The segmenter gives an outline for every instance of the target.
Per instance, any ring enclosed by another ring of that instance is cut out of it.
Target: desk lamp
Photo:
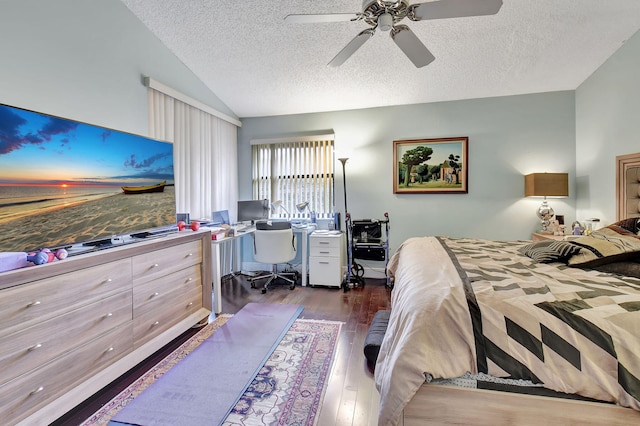
[[[271,204],[271,212],[274,213],[276,212],[278,208],[280,208],[286,213],[286,217],[290,222],[290,212],[282,205],[282,201],[281,200],[277,200]]]
[[[300,203],[296,204],[296,207],[299,212],[302,213],[306,210],[305,209],[309,212],[310,221],[315,223],[315,213],[310,210],[308,201],[305,201]]]

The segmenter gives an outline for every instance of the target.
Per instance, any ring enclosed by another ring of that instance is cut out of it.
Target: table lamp
[[[547,232],[550,222],[554,215],[554,211],[548,203],[546,197],[568,197],[568,173],[532,173],[525,176],[525,196],[544,197],[543,203],[537,210],[536,214],[540,218],[543,232]]]

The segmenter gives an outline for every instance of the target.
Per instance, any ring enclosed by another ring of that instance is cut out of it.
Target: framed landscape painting
[[[456,137],[454,138],[422,139],[412,140],[397,140],[393,142],[393,151],[394,170],[393,185],[394,193],[420,194],[429,193],[468,193],[468,137]]]

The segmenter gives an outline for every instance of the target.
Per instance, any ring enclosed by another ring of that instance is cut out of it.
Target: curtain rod
[[[251,145],[268,144],[298,142],[321,141],[325,141],[328,140],[335,141],[335,133],[323,133],[321,134],[303,134],[294,136],[275,138],[251,139],[250,143]]]
[[[201,110],[216,117],[226,121],[239,127],[243,124],[238,120],[207,105],[176,90],[145,75],[143,81],[144,85],[174,98],[175,99]]]

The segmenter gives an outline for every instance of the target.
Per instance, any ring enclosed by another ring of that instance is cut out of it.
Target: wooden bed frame
[[[441,425],[453,425],[472,424],[476,426],[523,425],[563,425],[568,424],[591,425],[626,426],[640,423],[640,411],[607,403],[591,402],[543,396],[430,384],[424,383],[406,407],[403,414],[404,426]],[[616,156],[616,180],[617,220],[629,217],[640,217],[640,192],[640,153]]]
[[[583,401],[479,389],[473,389],[449,386],[424,384],[404,409],[404,426],[441,425],[465,425],[484,426],[515,425],[519,426],[558,425],[628,426],[640,423],[640,411],[622,407],[613,404]]]

